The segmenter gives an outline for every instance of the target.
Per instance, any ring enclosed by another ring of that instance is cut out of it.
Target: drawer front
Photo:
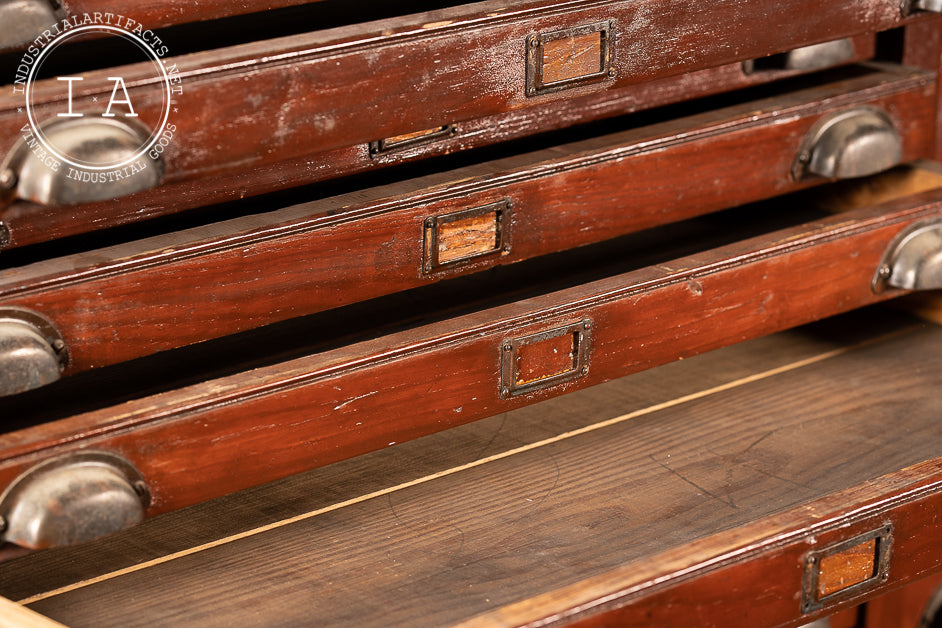
[[[866,487],[843,491],[766,520],[737,528],[738,547],[714,553],[720,536],[698,540],[689,547],[650,558],[647,565],[631,565],[546,594],[481,615],[460,625],[466,628],[494,625],[596,627],[685,626],[694,618],[697,624],[714,626],[739,624],[745,619],[755,625],[801,625],[875,598],[935,571],[940,544],[937,521],[942,511],[942,479],[937,459],[870,481]],[[657,565],[684,564],[683,572],[656,579],[649,576]],[[699,549],[699,559],[692,563],[681,563]]]
[[[711,95],[725,91],[760,85],[807,72],[803,69],[769,67],[746,73],[744,64],[734,63],[620,88],[616,88],[554,102],[538,103],[525,109],[468,120],[438,128],[448,132],[420,134],[411,142],[389,143],[386,138],[311,155],[254,166],[250,177],[240,173],[215,173],[210,182],[181,173],[173,175],[177,142],[168,147],[170,178],[157,188],[133,194],[121,202],[104,201],[81,204],[81,220],[74,219],[77,213],[20,200],[0,211],[6,235],[2,248],[13,248],[177,212],[183,210],[283,189],[287,185],[298,185],[386,167],[523,137],[536,131],[545,132],[576,124]],[[841,62],[869,60],[874,56],[875,40],[874,35],[861,35],[845,41],[852,43],[853,55]]]
[[[440,130],[460,133],[462,123],[613,88],[621,88],[700,69],[747,60],[809,44],[892,28],[907,22],[894,2],[862,0],[822,8],[804,0],[774,7],[776,15],[794,16],[772,32],[764,26],[769,8],[760,2],[709,7],[688,1],[664,13],[657,2],[606,2],[501,4],[499,12],[486,3],[166,59],[166,65],[182,83],[171,94],[173,137],[164,154],[167,183],[199,179],[215,187],[215,176],[248,174],[255,168],[346,147],[407,138],[437,137]],[[122,76],[140,120],[161,120],[168,97],[150,63],[84,73],[69,100],[62,80],[38,81],[32,91],[32,115],[37,126],[53,121],[66,109],[91,115],[101,113],[112,99],[114,83],[109,77]],[[0,101],[0,151],[10,153],[24,126],[23,97],[15,93]],[[577,65],[580,58],[563,55],[554,46],[579,46],[592,36],[599,71]],[[714,33],[706,43],[695,35],[701,32]],[[58,204],[57,197],[41,201]]]
[[[28,467],[47,458],[86,448],[123,455],[138,469],[151,494],[151,515],[390,445],[674,360],[872,303],[901,292],[895,289],[875,290],[872,284],[888,248],[901,231],[921,221],[942,219],[942,207],[931,192],[793,227],[609,278],[275,365],[4,434],[0,439],[0,486],[5,486]]]
[[[514,158],[479,165],[448,174],[290,208],[278,212],[0,272],[0,305],[28,308],[45,316],[57,327],[70,353],[69,374],[440,281],[447,278],[606,240],[624,234],[800,189],[826,180],[793,173],[802,144],[821,122],[851,111],[881,111],[887,113],[902,143],[902,160],[909,161],[930,154],[932,139],[926,121],[933,117],[934,83],[931,76],[920,73],[879,73],[836,84]]]

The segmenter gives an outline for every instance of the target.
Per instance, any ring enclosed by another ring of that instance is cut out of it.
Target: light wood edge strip
[[[856,520],[879,517],[896,507],[921,500],[938,493],[942,485],[942,459],[938,458],[911,466],[860,485],[829,495],[774,516],[716,536],[710,536],[631,564],[622,566],[584,581],[519,602],[509,604],[452,625],[452,628],[541,627],[559,626],[607,609],[627,605],[640,597],[677,585],[704,574],[738,563],[806,538],[845,527]],[[704,560],[691,562],[690,556],[709,556]],[[796,519],[814,524],[795,527]],[[921,572],[913,575],[914,579],[928,574]],[[849,504],[856,505],[852,510],[845,510]]]
[[[63,624],[59,623],[6,598],[0,597],[0,628],[65,628]]]
[[[636,418],[681,405],[735,388],[809,366],[847,353],[860,347],[878,342],[903,332],[896,332],[853,345],[835,349],[693,393],[640,409],[596,423],[425,476],[291,517],[160,557],[22,599],[18,603],[27,605],[195,554],[361,503],[497,461],[621,423]]]

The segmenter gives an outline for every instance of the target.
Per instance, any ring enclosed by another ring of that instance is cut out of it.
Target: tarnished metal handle
[[[942,288],[942,219],[929,222],[916,223],[899,234],[890,245],[876,273],[873,284],[876,292],[889,287],[910,290],[926,290]]]
[[[49,0],[0,0],[0,49],[14,49],[23,47],[30,43],[45,30],[67,15],[59,3]]]
[[[134,176],[102,176],[91,182],[85,177],[74,175],[73,170],[63,163],[53,167],[39,159],[26,139],[21,137],[0,165],[0,198],[7,201],[18,198],[46,205],[66,205],[112,199],[154,187],[162,181],[165,171],[163,153],[155,160],[149,161],[147,167],[135,172]],[[64,152],[88,163],[120,163],[137,155],[150,134],[140,125],[125,119],[88,117],[79,119],[71,118],[59,118],[40,125],[44,136]]]
[[[855,52],[853,41],[848,38],[801,47],[784,53],[771,55],[760,59],[750,60],[743,63],[743,71],[748,74],[761,71],[780,70],[810,71],[833,67],[848,62],[854,58]]]
[[[0,396],[15,394],[43,386],[58,380],[68,361],[68,352],[64,341],[55,326],[42,316],[25,308],[0,308]]]
[[[901,9],[903,15],[907,16],[918,11],[924,11],[937,13],[942,12],[942,0],[902,0]]]
[[[812,176],[839,179],[867,176],[881,172],[899,164],[902,159],[902,143],[900,135],[889,116],[881,110],[869,107],[860,107],[840,112],[819,121],[804,140],[792,171],[793,176],[798,180]]]
[[[39,549],[71,545],[95,539],[131,527],[144,519],[144,512],[150,501],[149,490],[140,473],[132,464],[120,456],[101,451],[83,451],[40,463],[19,476],[0,496],[0,516],[3,526],[1,540],[31,549]]]

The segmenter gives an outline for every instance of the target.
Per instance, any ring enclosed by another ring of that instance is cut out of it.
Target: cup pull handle
[[[163,152],[156,160],[146,155],[130,165],[132,176],[95,176],[93,181],[91,173],[73,168],[62,162],[45,163],[36,156],[24,137],[20,137],[0,166],[0,194],[6,202],[17,198],[51,206],[66,205],[114,199],[157,186],[162,181],[166,169]],[[61,153],[80,159],[82,163],[116,164],[131,160],[145,147],[150,135],[140,124],[118,118],[88,118],[79,119],[67,118],[53,120],[39,126],[48,143],[57,147]]]
[[[886,113],[876,108],[861,107],[840,112],[819,121],[804,140],[792,171],[794,178],[799,180],[815,176],[833,179],[842,179],[866,176],[882,172],[902,162],[902,140],[892,121]]]
[[[66,13],[58,3],[48,0],[0,0],[0,50],[11,50],[25,47],[44,31],[49,29],[51,25],[66,17]]]
[[[942,288],[942,219],[929,222],[916,223],[899,234],[890,245],[875,275],[873,284],[875,291],[891,288],[910,290],[928,290]]]
[[[0,513],[5,527],[0,538],[7,542],[32,549],[66,546],[92,540],[125,529],[142,521],[150,499],[149,490],[140,473],[132,464],[120,456],[101,451],[82,451],[42,462],[23,473],[0,495]]]
[[[58,380],[68,361],[68,353],[64,341],[52,323],[37,313],[21,308],[6,307],[0,309],[0,396],[12,395],[46,385]]]

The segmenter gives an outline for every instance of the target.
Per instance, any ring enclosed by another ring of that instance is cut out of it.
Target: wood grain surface
[[[609,20],[617,21],[621,52],[614,60],[615,77],[601,86],[628,85],[788,50],[801,45],[892,28],[906,23],[898,9],[878,0],[855,0],[821,8],[808,0],[788,0],[786,4],[755,2],[707,8],[691,0],[684,0],[665,13],[656,1],[581,0],[558,3],[541,0],[516,0],[511,3],[492,1],[263,41],[167,59],[168,66],[176,64],[186,88],[174,103],[188,115],[176,118],[181,136],[192,149],[169,156],[175,172],[220,170],[220,156],[231,162],[262,162],[326,150],[531,106],[535,102],[568,98],[569,94],[549,94],[533,99],[524,94],[524,39],[529,34]],[[91,97],[108,98],[102,87],[108,74],[119,70],[142,118],[159,105],[162,95],[146,89],[157,82],[146,63],[85,73],[85,87],[74,89],[76,111],[99,111]],[[51,79],[34,85],[36,119],[55,117],[63,100],[60,84]],[[0,133],[9,147],[22,125],[21,103],[11,94],[0,99]],[[773,14],[790,16],[775,29],[766,28]],[[256,100],[251,118],[244,116],[247,96]],[[308,122],[292,132],[290,121]]]
[[[941,494],[937,413],[942,334],[887,311],[870,311],[684,361],[278,483],[270,487],[152,520],[138,531],[82,547],[31,555],[6,563],[0,574],[0,591],[67,625],[301,625],[449,625],[479,616],[473,625],[508,625],[559,608],[583,595],[596,602],[630,584],[635,600],[653,599],[687,583],[685,603],[657,604],[659,625],[686,625],[713,601],[741,590],[750,604],[713,604],[761,626],[776,618],[795,625],[805,620],[799,611],[802,551],[849,537],[890,516],[898,542],[890,579],[867,593],[873,595],[940,568],[938,527],[925,505]],[[902,507],[921,509],[926,517],[893,518]],[[748,596],[752,585],[766,588],[766,596]]]
[[[899,130],[906,162],[932,153],[934,78],[923,72],[889,70],[659,124],[470,166],[466,168],[171,234],[0,271],[0,304],[25,307],[43,314],[59,328],[70,353],[67,375],[440,281],[451,277],[541,256],[822,183],[821,179],[796,182],[790,173],[803,138],[818,120],[853,106],[876,106],[889,113]],[[502,246],[495,248],[495,219],[484,221],[483,243],[474,237],[468,245],[453,234],[453,224],[475,233],[464,221],[442,224],[444,216],[501,203]],[[470,252],[494,252],[459,263],[445,264]],[[438,243],[431,243],[428,224],[438,222]],[[428,254],[437,248],[437,267]]]
[[[456,132],[437,137],[434,142],[422,143],[390,152],[374,153],[366,143],[320,153],[253,166],[251,175],[214,173],[212,186],[199,179],[165,183],[157,188],[129,196],[118,202],[108,201],[80,205],[83,221],[72,220],[59,209],[19,201],[0,209],[0,216],[11,233],[10,248],[48,241],[52,239],[149,219],[209,204],[233,201],[294,186],[356,173],[361,173],[521,138],[537,132],[548,132],[574,125],[737,89],[752,87],[801,74],[793,70],[780,70],[746,75],[739,63],[735,63],[550,103],[538,104],[526,109],[463,121]],[[855,37],[856,60],[873,58],[874,37]],[[410,136],[420,131],[411,131],[400,136]]]
[[[638,3],[586,1],[559,3],[528,2],[486,2],[168,58],[168,67],[178,67],[185,90],[174,98],[174,139],[167,151],[167,183],[177,189],[137,195],[119,203],[98,203],[88,209],[88,220],[71,221],[39,208],[15,204],[2,215],[10,230],[12,247],[110,225],[323,179],[323,169],[349,171],[351,149],[362,156],[370,142],[455,123],[462,129],[445,150],[492,143],[508,136],[503,127],[516,137],[564,125],[561,114],[585,121],[603,117],[604,99],[581,102],[543,124],[544,110],[533,116],[485,119],[575,98],[750,59],[810,43],[893,28],[909,22],[877,0],[858,0],[852,5],[829,6],[826,14],[806,0],[773,9],[759,2],[709,11],[693,2],[681,3],[669,14],[659,10],[656,2]],[[614,65],[614,75],[596,85],[532,97],[525,95],[524,40],[529,34],[611,19],[619,25],[617,39],[626,42]],[[76,111],[95,112],[109,95],[101,92],[109,73],[121,72],[141,118],[159,119],[165,97],[148,64],[89,72],[75,95]],[[24,123],[23,102],[13,97],[0,100],[0,152],[7,152],[21,134]],[[51,80],[37,83],[36,119],[54,119],[62,105],[61,83]],[[727,83],[717,74],[687,80],[702,95],[776,78],[765,74]],[[650,86],[621,98],[622,104],[635,100],[634,109],[666,101],[657,94],[650,103],[644,94],[656,94],[664,86]],[[793,16],[778,29],[766,30],[762,24],[781,15]],[[485,136],[481,142],[464,136],[469,120],[471,132]],[[333,154],[311,159],[315,154],[345,149],[347,156]],[[749,30],[725,21],[735,13],[737,24],[750,24]],[[697,37],[701,32],[713,32],[718,39]],[[31,215],[42,224],[32,225],[25,215]],[[372,167],[362,161],[353,170]]]
[[[54,621],[24,607],[4,598],[0,598],[0,627],[7,628],[64,628],[62,624]]]
[[[95,447],[121,453],[140,469],[149,484],[153,500],[148,513],[155,514],[492,415],[668,362],[889,298],[893,292],[873,293],[870,282],[891,239],[908,224],[941,215],[936,193],[930,192],[879,206],[849,212],[604,279],[478,311],[269,366],[6,433],[0,436],[0,483],[5,485],[38,460],[84,447]],[[516,395],[506,396],[500,384],[501,348],[506,342],[576,324],[591,333],[591,347],[583,373]]]

